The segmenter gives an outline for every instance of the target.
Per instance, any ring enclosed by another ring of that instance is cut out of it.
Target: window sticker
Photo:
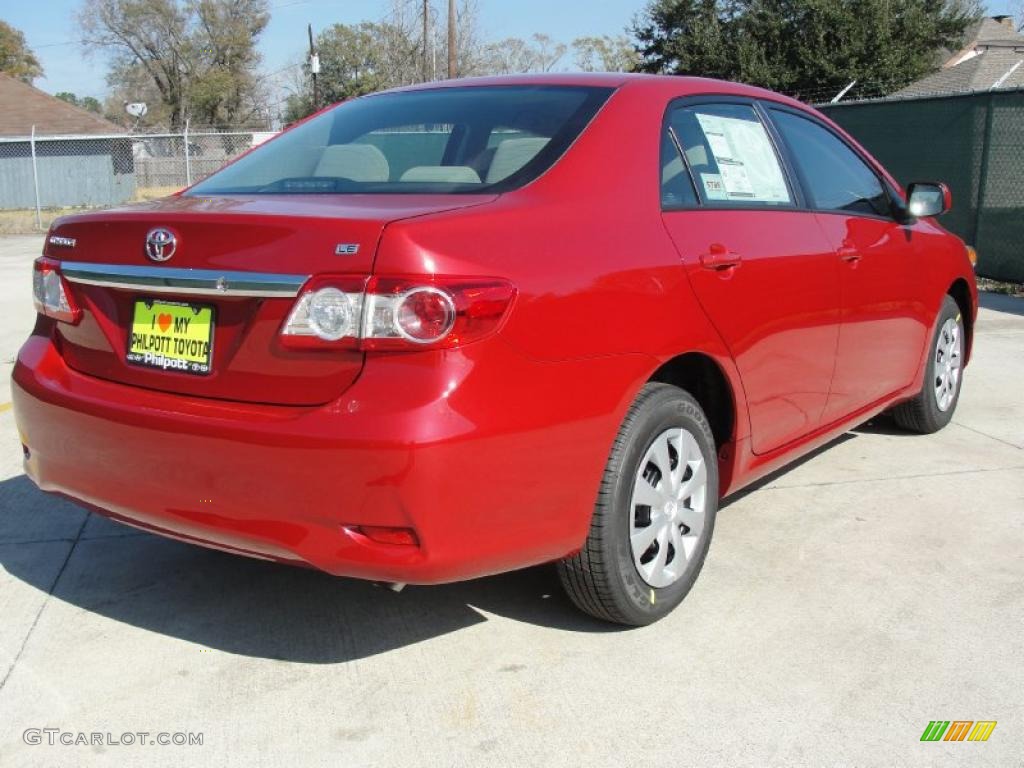
[[[719,169],[719,174],[700,174],[708,200],[719,200],[782,203],[789,203],[791,200],[779,162],[763,125],[758,121],[698,113],[696,116]]]
[[[701,180],[705,193],[707,200],[729,200],[721,175],[708,173],[700,173]]]

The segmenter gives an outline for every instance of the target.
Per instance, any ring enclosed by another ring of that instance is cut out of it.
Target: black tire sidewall
[[[712,538],[718,503],[718,476],[717,455],[709,425],[696,401],[681,389],[663,386],[645,402],[628,428],[627,438],[618,456],[612,458],[617,475],[612,495],[613,513],[606,518],[609,529],[604,531],[605,561],[617,571],[611,581],[617,606],[634,624],[648,624],[666,615],[686,597],[700,572]],[[676,582],[664,588],[653,588],[644,581],[634,563],[629,534],[633,483],[641,461],[655,438],[664,431],[675,427],[684,428],[694,436],[704,457],[707,469],[707,494],[704,534],[699,551],[695,552],[687,572]]]

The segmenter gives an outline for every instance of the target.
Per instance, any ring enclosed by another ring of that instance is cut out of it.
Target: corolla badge
[[[156,228],[149,231],[146,236],[145,247],[146,253],[149,259],[156,262],[163,262],[168,260],[174,255],[177,245],[177,238],[171,231],[165,228]]]

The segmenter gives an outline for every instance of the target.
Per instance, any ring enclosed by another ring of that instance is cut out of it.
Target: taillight
[[[454,326],[457,314],[453,297],[444,290],[428,286],[410,288],[398,296],[390,297],[372,296],[368,299],[372,304],[382,300],[390,311],[390,320],[394,331],[407,341],[418,344],[433,343],[446,337]]]
[[[426,282],[421,278],[372,278],[323,276],[310,282],[297,301],[282,331],[283,341],[292,346],[347,346],[370,350],[398,350],[425,347],[452,347],[480,339],[497,329],[515,294],[513,286],[507,281],[492,279],[452,278]]]
[[[36,311],[41,314],[71,324],[75,324],[81,319],[81,311],[73,300],[69,289],[59,270],[59,262],[45,257],[39,257],[34,261],[33,282],[33,297]]]

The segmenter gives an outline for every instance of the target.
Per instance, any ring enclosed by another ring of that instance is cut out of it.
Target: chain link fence
[[[913,181],[936,180],[948,183],[953,193],[954,209],[941,220],[944,225],[978,250],[977,274],[997,280],[1024,283],[1024,88],[949,95],[826,104],[818,107],[862,143],[904,185]]]
[[[51,136],[34,134],[23,137],[0,137],[0,232],[32,231],[46,228],[54,217],[76,210],[106,207],[165,196],[202,179],[245,151],[271,137],[274,133],[248,130],[228,131],[184,131],[180,133],[141,134],[116,134],[101,136]]]

